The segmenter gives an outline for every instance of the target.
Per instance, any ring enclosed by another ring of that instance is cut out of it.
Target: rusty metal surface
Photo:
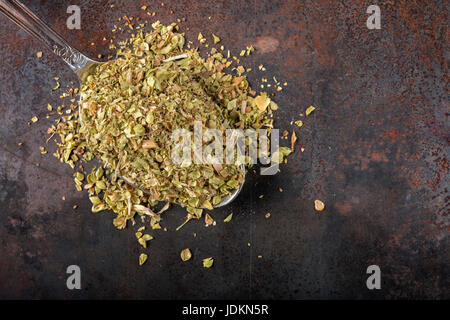
[[[78,49],[93,57],[109,53],[107,40],[119,16],[146,16],[139,7],[145,4],[158,13],[150,21],[172,22],[177,18],[187,18],[180,25],[190,39],[195,41],[198,31],[219,33],[224,45],[236,54],[251,43],[258,49],[243,63],[249,67],[265,66],[268,71],[251,73],[250,82],[257,88],[261,77],[275,77],[289,85],[275,99],[279,104],[275,125],[282,130],[294,128],[290,123],[311,104],[318,108],[297,131],[296,150],[278,175],[266,177],[250,174],[240,197],[228,207],[213,210],[218,226],[206,228],[202,222],[190,222],[178,232],[173,231],[185,217],[183,209],[173,208],[165,216],[164,223],[170,231],[154,232],[147,264],[139,268],[137,261],[140,250],[132,227],[118,232],[112,224],[113,215],[109,212],[93,214],[86,194],[75,192],[70,168],[50,155],[41,155],[39,149],[47,138],[46,130],[53,120],[45,118],[47,102],[57,106],[60,92],[52,92],[55,76],[59,76],[64,87],[77,78],[49,51],[4,17],[0,16],[0,282],[0,298],[63,298],[238,299],[383,298],[449,298],[449,237],[448,120],[446,24],[448,20],[446,1],[381,1],[382,30],[367,30],[366,25],[368,1],[248,1],[229,0],[225,1],[164,1],[164,8],[157,1],[24,1],[31,9]],[[68,30],[65,24],[68,4],[78,4],[82,11],[82,27],[80,31]],[[78,264],[82,271],[82,290],[66,290],[66,266]],[[366,267],[379,264],[382,272],[382,289],[370,291],[366,288]],[[182,264],[178,253],[187,246],[193,251],[193,260]],[[318,214],[312,206],[315,199],[324,200],[327,209]],[[201,268],[201,258],[215,257],[213,269]],[[230,212],[235,213],[230,224],[219,223]],[[35,114],[41,119],[30,126],[26,125]],[[41,59],[35,58],[36,51],[44,51]],[[263,217],[268,211],[273,215],[269,220]],[[55,149],[50,142],[47,147],[51,152]]]

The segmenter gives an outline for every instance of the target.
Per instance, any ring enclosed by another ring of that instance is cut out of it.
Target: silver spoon
[[[94,69],[100,64],[104,63],[89,58],[70,45],[58,34],[48,26],[23,4],[16,0],[0,0],[0,11],[20,27],[31,35],[36,39],[47,45],[58,57],[62,58],[71,69],[78,77],[81,84]],[[240,192],[245,181],[232,194],[224,198],[216,207],[222,207],[232,202]],[[168,58],[164,62],[171,61],[187,57],[186,53],[181,55]],[[134,185],[122,177],[125,182],[135,187]],[[241,165],[243,171],[245,176],[245,166]],[[81,112],[79,112],[80,118],[81,121]],[[79,102],[79,109],[81,104]],[[141,189],[142,191],[147,192]]]

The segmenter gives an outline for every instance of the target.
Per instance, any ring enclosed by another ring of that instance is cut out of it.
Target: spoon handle
[[[16,0],[0,0],[0,12],[4,13],[6,16],[31,35],[35,38],[46,44],[54,53],[65,61],[75,73],[84,68],[89,63],[93,61],[68,44],[63,38],[48,26],[24,5]]]

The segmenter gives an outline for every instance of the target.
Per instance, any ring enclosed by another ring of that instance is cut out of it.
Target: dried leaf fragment
[[[289,155],[292,152],[290,148],[286,147],[280,147],[274,152],[273,152],[271,157],[273,162],[276,162],[280,164],[283,162],[284,157]]]
[[[153,238],[153,236],[146,234],[142,235],[141,231],[140,233],[139,231],[136,235],[138,239],[139,244],[140,244],[145,248],[147,248],[147,241],[152,240]]]
[[[315,109],[315,107],[313,106],[309,106],[306,110],[306,114],[307,116],[312,113]]]
[[[264,92],[262,93],[254,99],[255,102],[258,108],[261,112],[265,111],[267,107],[270,103],[270,98],[266,95],[268,94]]]
[[[303,123],[301,120],[297,120],[296,122],[295,120],[295,124],[299,127],[300,127],[304,124]]]
[[[238,66],[237,69],[238,73],[241,74],[245,72],[245,70],[243,66]]]
[[[148,257],[148,255],[144,253],[141,253],[139,257],[139,265],[141,266],[147,261]]]
[[[295,143],[297,140],[297,138],[294,130],[292,131],[291,140],[291,151],[294,152],[294,147]]]
[[[208,257],[208,258],[203,259],[203,267],[206,268],[210,268],[213,264],[214,261],[212,257]]]
[[[182,250],[180,254],[182,261],[186,261],[190,259],[192,256],[191,252],[189,248],[185,248],[187,249]]]
[[[213,36],[214,44],[216,44],[220,42],[221,40],[218,36],[213,33],[212,36]]]
[[[152,240],[153,238],[154,237],[148,234],[144,234],[141,239],[144,239],[146,241]]]
[[[93,196],[89,197],[90,200],[93,205],[100,204],[102,203],[102,200],[97,196]]]
[[[142,145],[143,148],[146,149],[158,148],[158,146],[156,142],[150,139],[146,140],[143,140]]]
[[[225,223],[231,221],[233,214],[234,213],[232,213],[228,215],[224,220]]]
[[[170,205],[170,202],[166,202],[166,203],[161,210],[160,210],[156,213],[158,216],[159,218],[159,215],[169,209]]]
[[[205,200],[202,205],[202,207],[203,207],[209,210],[213,210],[213,207],[209,200]]]
[[[85,177],[84,176],[81,172],[76,172],[75,175],[76,179],[80,181],[83,181]]]
[[[126,221],[127,221],[125,217],[123,216],[117,216],[113,221],[114,226],[118,229],[120,230],[125,228],[126,226]]]
[[[142,205],[133,205],[133,210],[135,210],[137,212],[145,214],[151,216],[157,216],[151,209]]]
[[[315,210],[320,211],[324,210],[325,205],[324,204],[321,200],[315,200],[314,202],[315,206]]]
[[[205,217],[205,222],[206,226],[214,225],[216,224],[213,218],[208,214],[206,214]]]

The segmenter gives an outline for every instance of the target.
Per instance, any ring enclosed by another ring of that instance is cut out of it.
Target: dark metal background
[[[178,232],[173,231],[184,219],[185,211],[176,207],[166,213],[163,223],[170,231],[152,232],[148,262],[141,268],[137,262],[141,249],[134,236],[135,228],[117,231],[112,224],[113,215],[109,212],[92,214],[86,193],[75,192],[71,169],[50,155],[40,155],[39,148],[47,138],[46,129],[53,121],[45,118],[47,102],[57,105],[61,91],[50,92],[58,75],[64,88],[77,78],[49,51],[1,15],[0,62],[0,298],[136,298],[167,299],[194,298],[257,298],[280,299],[317,298],[449,298],[449,217],[448,134],[447,14],[446,1],[378,1],[382,11],[382,30],[367,30],[365,9],[375,1],[246,1],[228,0],[224,1],[165,1],[165,7],[154,1],[116,1],[113,9],[108,1],[24,1],[31,9],[77,48],[93,57],[109,53],[107,40],[118,17],[125,15],[146,17],[139,7],[146,4],[164,24],[184,17],[181,27],[194,42],[200,30],[205,35],[215,32],[223,39],[222,43],[236,55],[250,43],[257,47],[255,53],[242,62],[248,67],[265,66],[268,71],[251,73],[250,81],[256,89],[262,77],[276,77],[289,85],[275,100],[281,105],[276,117],[276,128],[292,130],[291,122],[312,103],[317,109],[297,132],[296,150],[278,175],[266,177],[251,173],[242,193],[232,205],[212,211],[218,226],[205,228],[203,222],[191,222]],[[82,273],[82,290],[67,291],[65,269],[70,264],[80,265]],[[66,29],[66,9],[69,4],[79,4],[82,11],[82,30],[76,31]],[[369,291],[366,287],[366,267],[373,263],[382,269],[382,290]],[[192,248],[193,260],[182,264],[178,253],[185,247]],[[203,269],[201,259],[211,256],[216,260],[212,269]],[[319,214],[313,207],[314,198],[323,200],[327,208]],[[235,216],[228,225],[221,222],[231,211]],[[40,122],[27,126],[33,115],[39,115]],[[35,58],[36,51],[44,51],[41,59]],[[264,219],[265,212],[271,212],[272,218]],[[53,142],[45,146],[53,152]]]

